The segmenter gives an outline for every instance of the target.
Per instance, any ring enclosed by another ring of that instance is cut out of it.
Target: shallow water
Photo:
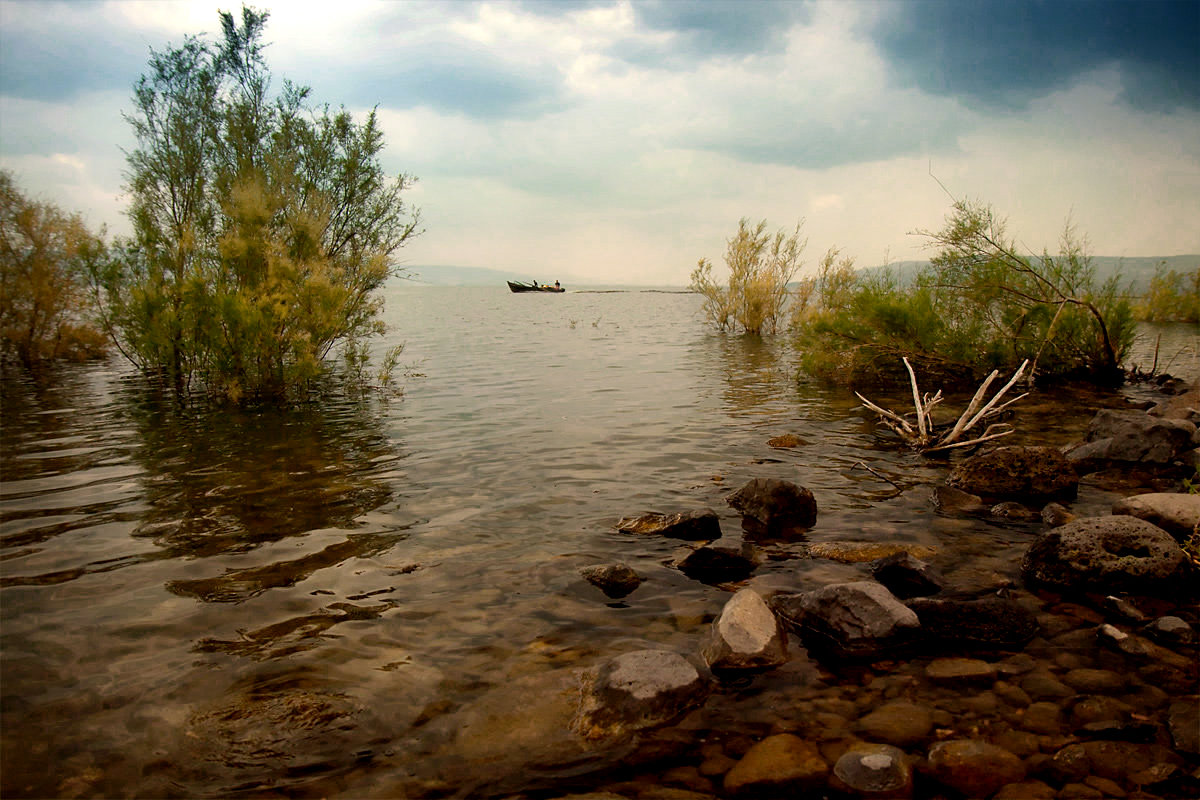
[[[400,284],[389,291],[390,344],[403,341],[410,371],[403,399],[344,400],[315,409],[252,411],[178,409],[154,400],[119,363],[65,368],[39,384],[11,376],[4,383],[0,499],[0,613],[3,622],[3,796],[363,796],[415,774],[451,793],[484,793],[465,758],[431,721],[561,668],[585,668],[616,652],[652,646],[692,654],[729,591],[690,580],[669,565],[685,550],[675,541],[618,534],[613,525],[623,515],[711,507],[720,513],[726,541],[741,539],[739,523],[722,499],[752,477],[782,477],[812,489],[821,511],[809,541],[900,543],[934,548],[937,564],[959,588],[986,587],[1015,575],[1017,558],[1038,527],[941,517],[930,506],[927,486],[945,475],[949,464],[901,453],[882,437],[851,394],[794,381],[794,356],[783,347],[713,334],[701,322],[698,296],[667,291],[514,295],[501,288],[451,289]],[[1033,396],[1021,404],[1013,443],[1063,443],[1078,437],[1097,404],[1123,404],[1122,395]],[[757,571],[756,583],[800,589],[862,573],[860,566],[790,557],[785,545]],[[580,578],[580,567],[623,560],[648,579],[634,594],[616,603]],[[1073,510],[1100,513],[1124,490],[1085,481]],[[800,659],[779,678],[800,686],[817,677]],[[772,449],[766,439],[787,432],[801,437],[799,449]],[[896,409],[908,403],[902,392],[885,400]]]

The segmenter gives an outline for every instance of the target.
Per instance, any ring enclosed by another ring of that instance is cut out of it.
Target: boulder
[[[989,798],[1005,785],[1022,781],[1026,776],[1025,766],[1021,759],[998,746],[975,740],[960,739],[941,742],[934,745],[928,753],[928,768],[931,775],[938,781],[972,798]]]
[[[692,664],[677,653],[660,650],[642,650],[626,653],[612,658],[584,676],[578,714],[572,722],[572,729],[588,740],[606,739],[668,722],[703,701],[709,690],[708,684]]]
[[[709,640],[702,652],[706,662],[714,671],[770,669],[787,661],[787,638],[778,619],[760,595],[752,589],[746,588],[737,592],[726,604],[720,615],[713,623]]]
[[[1083,444],[1072,448],[1066,454],[1072,462],[1136,462],[1158,464],[1169,464],[1196,446],[1197,427],[1187,420],[1154,416],[1138,411],[1101,409],[1089,424]]]
[[[791,734],[783,733],[768,737],[752,746],[724,777],[724,788],[726,793],[732,796],[769,794],[773,796],[823,788],[830,769],[816,745]]]
[[[912,771],[904,752],[897,748],[886,744],[859,743],[854,745],[837,759],[830,777],[830,786],[837,792],[857,797],[879,800],[901,800],[912,796],[913,788]]]
[[[906,605],[916,613],[920,621],[923,640],[928,642],[960,648],[964,646],[1012,648],[1021,647],[1037,635],[1039,626],[1035,616],[1028,610],[1010,599],[992,596],[970,600],[958,599],[917,598],[906,601]]]
[[[871,581],[830,584],[814,591],[795,594],[777,594],[772,599],[772,605],[785,621],[805,633],[815,634],[814,646],[830,648],[835,654],[849,656],[870,656],[910,641],[919,625],[917,615],[904,605],[881,584]]]
[[[949,486],[984,497],[1020,499],[1040,501],[1074,497],[1078,486],[1078,476],[1073,466],[1063,454],[1054,448],[1011,446],[1001,448],[965,459],[954,468],[946,481]]]
[[[634,591],[645,579],[628,566],[622,563],[610,565],[594,565],[580,569],[580,574],[589,582],[596,586],[608,596],[614,598],[624,597]]]
[[[1200,530],[1200,494],[1164,493],[1148,493],[1124,498],[1116,502],[1111,510],[1114,515],[1127,515],[1143,519],[1167,531],[1180,539]]]
[[[1191,569],[1187,556],[1170,534],[1143,520],[1128,515],[1080,519],[1042,534],[1027,550],[1022,561],[1021,570],[1026,581],[1064,592],[1088,592],[1169,595],[1185,588]]]
[[[676,566],[685,574],[694,579],[711,584],[742,580],[750,576],[760,564],[760,558],[755,548],[750,543],[743,543],[739,548],[725,545],[708,545],[699,547],[677,562]]]
[[[705,510],[666,514],[652,512],[636,517],[622,518],[617,524],[617,530],[628,533],[649,534],[694,541],[719,539],[722,535],[717,513],[710,509]]]
[[[945,578],[930,565],[907,552],[902,552],[871,562],[871,573],[873,577],[891,591],[893,595],[901,599],[938,594],[945,586]]]
[[[773,537],[786,535],[812,527],[817,517],[817,505],[811,491],[788,481],[764,478],[758,478],[751,481],[727,498],[729,505],[742,514],[744,527],[749,531]]]

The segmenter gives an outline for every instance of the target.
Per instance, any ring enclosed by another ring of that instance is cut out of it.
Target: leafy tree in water
[[[79,360],[103,356],[107,350],[103,333],[91,323],[85,274],[87,266],[103,260],[105,249],[101,238],[91,233],[78,215],[68,215],[52,204],[34,201],[21,192],[8,172],[0,170],[0,346],[5,357],[15,357],[28,368],[33,368],[45,361],[60,358]]]
[[[782,317],[789,295],[788,284],[801,266],[800,257],[808,241],[800,239],[801,223],[789,237],[782,229],[773,235],[768,233],[765,219],[752,228],[747,218],[739,220],[738,232],[728,240],[724,260],[730,272],[728,286],[719,285],[713,278],[713,264],[706,258],[701,258],[691,276],[691,288],[705,297],[705,310],[709,320],[722,330],[738,325],[745,333],[759,335],[765,331],[774,332]]]
[[[1145,293],[1135,305],[1135,315],[1139,320],[1151,322],[1200,322],[1200,266],[1189,273],[1166,269],[1165,264],[1159,264]]]
[[[346,111],[308,105],[309,89],[286,82],[274,95],[261,41],[268,13],[243,8],[240,24],[231,13],[221,11],[222,40],[216,46],[191,36],[180,47],[152,54],[148,69],[135,86],[134,111],[127,115],[138,145],[127,157],[133,236],[117,244],[115,257],[92,275],[104,303],[106,328],[125,354],[141,369],[161,376],[182,393],[199,389],[231,401],[284,399],[301,391],[325,369],[334,348],[383,333],[378,290],[398,270],[395,253],[418,232],[419,214],[405,205],[401,195],[415,180],[409,176],[387,177],[378,160],[384,144],[374,110],[358,123]]]

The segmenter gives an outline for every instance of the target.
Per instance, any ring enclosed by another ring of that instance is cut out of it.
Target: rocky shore
[[[735,547],[721,539],[718,515],[709,508],[622,518],[616,528],[626,535],[673,537],[690,544],[674,566],[689,577],[730,591],[722,611],[688,653],[654,649],[621,653],[586,670],[560,669],[505,690],[523,702],[473,709],[438,720],[461,769],[479,771],[478,794],[497,796],[694,800],[728,797],[1034,799],[1200,797],[1200,566],[1200,494],[1187,491],[1200,467],[1200,389],[1182,387],[1153,408],[1096,414],[1084,440],[1068,448],[998,447],[960,460],[930,495],[940,514],[1031,522],[1040,526],[1021,559],[1019,580],[967,591],[949,584],[938,569],[938,554],[900,545],[803,546],[806,531],[819,524],[818,499],[807,489],[779,479],[755,479],[726,498],[742,518],[743,536]],[[1107,516],[1075,518],[1070,507],[1081,475],[1102,470],[1148,470],[1178,491],[1138,493],[1118,501]],[[757,586],[750,580],[765,558],[798,556],[857,563],[859,578],[791,591]],[[587,566],[580,575],[613,599],[632,596],[644,579],[625,564]],[[450,787],[414,778],[404,793],[437,797]],[[756,688],[755,677],[767,674],[798,677]],[[505,777],[519,763],[520,778],[508,789]]]

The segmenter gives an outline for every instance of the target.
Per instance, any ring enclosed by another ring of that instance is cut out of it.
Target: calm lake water
[[[677,542],[617,533],[620,516],[711,507],[720,513],[726,541],[741,539],[740,525],[722,499],[752,477],[783,477],[813,490],[821,512],[810,542],[906,543],[935,549],[938,566],[959,586],[985,586],[1009,576],[1036,527],[941,517],[929,505],[928,485],[944,477],[948,465],[896,451],[848,393],[795,381],[794,355],[782,346],[714,334],[703,325],[697,295],[645,291],[513,295],[503,288],[442,288],[400,284],[388,290],[389,344],[404,341],[412,376],[402,399],[347,401],[287,412],[183,411],[155,401],[121,363],[66,368],[39,386],[12,376],[4,383],[0,498],[3,796],[394,796],[413,779],[442,793],[487,795],[492,784],[521,789],[522,763],[514,753],[481,766],[439,723],[483,704],[522,704],[523,678],[566,668],[587,668],[619,652],[650,647],[695,654],[729,590],[692,581],[670,566],[686,550]],[[1097,404],[1121,405],[1125,396],[1033,396],[1018,406],[1016,443],[1063,443],[1078,437]],[[862,567],[783,555],[758,569],[756,584],[801,589],[862,574]],[[730,731],[758,714],[754,698],[780,680],[796,688],[822,679],[799,658],[797,665],[761,679],[704,724]],[[648,580],[619,603],[580,579],[580,567],[622,561]],[[1163,352],[1191,347],[1171,369],[1196,378],[1196,332],[1170,328]],[[1085,482],[1073,510],[1104,512],[1119,490]],[[788,432],[801,438],[798,449],[773,450],[766,440]],[[886,403],[906,408],[904,388]]]

